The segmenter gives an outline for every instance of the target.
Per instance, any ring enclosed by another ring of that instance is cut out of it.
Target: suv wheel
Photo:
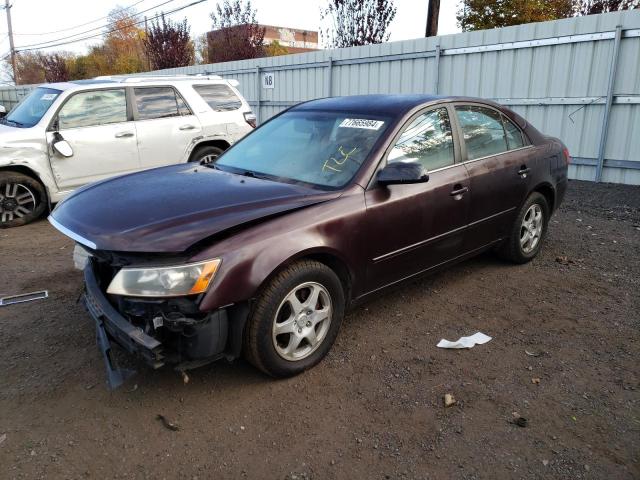
[[[330,268],[321,263],[313,261],[302,261],[289,266],[269,282],[258,298],[250,316],[245,334],[244,354],[248,361],[264,372],[275,377],[288,377],[299,373],[317,364],[329,351],[337,335],[345,311],[345,300],[343,288],[339,278]]]
[[[47,205],[46,194],[43,186],[36,180],[26,175],[16,172],[0,172],[0,228],[7,228],[21,226],[29,223],[39,217],[44,211]]]
[[[543,239],[546,232],[549,218],[549,207],[545,197],[538,192],[534,192],[527,199],[521,208],[517,216],[511,229],[510,236],[501,247],[500,252],[501,256],[506,259],[516,263],[525,263],[533,259],[540,251]]]
[[[213,162],[225,151],[219,147],[211,146],[204,146],[196,149],[191,157],[191,162],[196,162],[202,164],[208,164]]]

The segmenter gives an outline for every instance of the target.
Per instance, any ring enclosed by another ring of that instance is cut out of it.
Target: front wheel
[[[515,263],[525,263],[533,259],[540,251],[543,239],[547,229],[550,212],[546,198],[538,192],[534,192],[527,199],[521,208],[511,228],[510,235],[501,247],[499,252],[502,257]]]
[[[47,199],[44,187],[36,180],[26,175],[16,172],[5,171],[0,173],[0,228],[10,228],[24,225],[36,219],[43,213],[47,206]]]
[[[345,305],[344,291],[340,280],[333,270],[321,263],[314,261],[300,261],[288,267],[273,278],[260,294],[249,318],[245,336],[244,354],[248,361],[264,372],[275,377],[288,377],[299,373],[317,364],[329,351],[336,337],[344,315]]]

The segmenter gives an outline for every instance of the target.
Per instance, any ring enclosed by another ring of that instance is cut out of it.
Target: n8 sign
[[[262,79],[262,87],[265,89],[273,89],[275,85],[274,73],[272,72],[267,72],[269,73],[264,73]]]

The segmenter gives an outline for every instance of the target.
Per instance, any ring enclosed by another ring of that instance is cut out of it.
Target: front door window
[[[58,114],[58,129],[62,130],[66,129],[110,124],[128,121],[127,120],[126,95],[124,89],[110,89],[106,90],[100,90],[83,92],[73,95],[64,105]]]

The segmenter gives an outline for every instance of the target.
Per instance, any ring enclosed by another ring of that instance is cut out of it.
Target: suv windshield
[[[61,92],[60,90],[42,87],[38,87],[26,97],[22,99],[18,105],[10,111],[10,113],[3,119],[4,123],[14,126],[23,127],[31,127],[37,124]]]
[[[343,187],[350,181],[363,163],[389,123],[387,118],[367,118],[357,114],[333,112],[298,112],[292,111],[276,117],[249,135],[219,158],[215,163],[216,167],[236,173],[282,181],[301,182],[332,189]]]

